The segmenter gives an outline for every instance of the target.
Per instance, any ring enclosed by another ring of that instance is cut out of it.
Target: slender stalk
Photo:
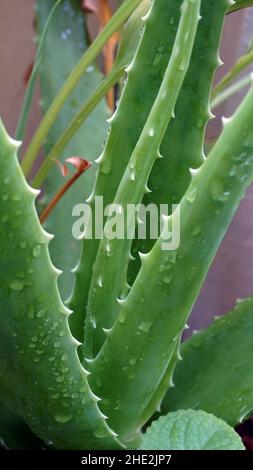
[[[223,78],[213,90],[212,93],[212,99],[213,99],[223,91],[241,72],[253,62],[253,49],[252,49],[244,55],[236,62],[232,68]]]
[[[75,116],[69,126],[59,139],[50,152],[44,161],[33,181],[33,187],[40,188],[44,181],[49,171],[64,148],[86,119],[106,94],[109,89],[117,82],[122,74],[122,71],[117,69],[107,76],[85,103],[81,110]]]
[[[28,83],[22,108],[21,112],[17,126],[15,137],[18,140],[22,141],[24,137],[27,123],[29,116],[33,98],[36,80],[39,68],[41,63],[44,45],[49,25],[57,8],[62,1],[63,0],[57,0],[51,11],[49,15],[42,34],[37,51],[34,64],[30,78]]]
[[[40,220],[41,224],[43,224],[50,214],[54,208],[59,202],[72,185],[76,182],[79,178],[91,165],[91,163],[85,160],[84,160],[80,166],[71,178],[64,184],[53,198],[48,205],[43,211],[40,216]]]
[[[104,45],[112,35],[124,22],[131,14],[141,1],[142,0],[125,0],[125,1],[91,45],[66,81],[42,120],[22,161],[22,168],[26,177],[28,175],[36,158],[38,152],[43,143],[45,138],[56,119],[65,102],[76,85],[79,81],[89,65],[92,64]]]
[[[252,80],[252,74],[249,74],[236,82],[216,96],[212,101],[211,103],[211,107],[212,109],[216,107],[221,104],[235,94],[240,91],[247,86],[251,84]]]
[[[229,12],[230,13],[231,13],[238,10],[249,7],[253,6],[253,0],[235,0],[231,6]]]

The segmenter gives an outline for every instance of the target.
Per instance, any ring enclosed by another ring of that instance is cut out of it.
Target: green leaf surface
[[[155,421],[151,425],[144,434],[142,444],[140,450],[244,450],[244,447],[239,436],[228,424],[214,416],[205,412],[192,410],[180,410],[162,417]]]
[[[40,78],[43,110],[46,111],[73,68],[79,61],[87,47],[87,36],[85,30],[84,17],[80,7],[80,0],[66,0],[58,8],[51,22],[45,42],[43,61],[40,68]],[[65,300],[72,290],[73,278],[71,271],[77,262],[80,251],[80,242],[74,239],[72,233],[72,225],[74,221],[72,215],[73,205],[84,202],[90,193],[95,179],[95,164],[94,166],[74,184],[55,208],[49,218],[45,226],[50,233],[54,234],[55,238],[50,245],[50,253],[54,263],[64,272],[59,281],[59,287]],[[59,158],[62,162],[67,157],[76,155],[93,161],[101,151],[106,132],[106,120],[108,113],[105,103],[101,102],[63,151]],[[49,135],[45,144],[45,153],[49,152],[66,128],[69,122],[101,81],[101,75],[95,67],[91,66],[75,89],[71,97],[60,114]],[[49,173],[45,183],[45,196],[43,204],[49,202],[59,188],[65,181],[56,165]],[[43,2],[37,1],[36,10],[37,24],[39,35],[42,31],[55,0],[43,0]]]
[[[113,202],[116,193],[128,162],[139,138],[159,89],[172,49],[177,27],[170,21],[176,10],[179,16],[179,9],[182,0],[153,0],[150,14],[145,22],[142,37],[133,62],[129,65],[127,78],[117,111],[111,120],[111,128],[101,159],[103,163],[99,167],[95,188],[90,199],[91,208],[94,214],[95,208],[95,196],[103,196],[104,207]],[[92,275],[92,267],[95,261],[99,243],[97,239],[84,239],[83,244],[83,249],[76,275],[76,281],[70,305],[74,312],[73,319],[78,325],[78,330],[84,327],[84,314],[87,304],[89,291]],[[160,50],[160,42],[167,45]],[[81,335],[78,340],[82,341]],[[156,27],[159,22],[159,29]]]
[[[92,392],[88,383],[88,372],[82,367],[77,354],[78,344],[70,333],[68,322],[69,312],[63,304],[59,295],[57,280],[59,273],[53,265],[49,256],[48,247],[50,236],[41,228],[35,207],[36,192],[28,185],[24,177],[17,158],[17,143],[9,137],[0,120],[0,231],[1,235],[0,252],[1,267],[0,278],[0,400],[8,404],[28,423],[32,430],[48,444],[60,449],[108,449],[120,447],[113,432],[107,425],[105,419],[97,406],[98,398]]]
[[[234,426],[250,415],[253,409],[253,372],[252,368],[253,348],[253,297],[240,301],[228,315],[219,318],[209,327],[202,331],[195,334],[182,345],[181,353],[183,360],[177,365],[174,377],[175,388],[169,390],[162,405],[162,412],[165,413],[183,408],[201,409],[214,414]]]
[[[134,428],[152,397],[166,374],[171,358],[171,348],[177,344],[178,335],[184,328],[217,250],[241,200],[252,179],[253,169],[253,131],[252,127],[253,111],[252,104],[253,92],[252,88],[232,118],[225,122],[223,132],[202,166],[194,174],[190,186],[173,216],[166,219],[169,232],[161,235],[150,252],[142,257],[142,267],[135,282],[126,298],[121,300],[119,316],[98,355],[90,366],[92,383],[96,392],[102,399],[100,406],[109,417],[109,421],[114,430],[123,434]],[[180,243],[174,248],[164,245],[164,241],[171,241],[170,233],[176,217],[180,215]],[[96,383],[98,376],[101,381]]]
[[[196,0],[182,4],[180,21],[172,53],[167,66],[162,83],[155,101],[119,186],[113,203],[127,210],[129,203],[137,207],[141,202],[146,189],[146,183],[154,164],[160,158],[159,149],[169,122],[173,120],[174,110],[190,61],[194,42],[199,22],[200,2]],[[107,231],[115,217],[113,213],[106,222],[104,229],[104,236],[100,243],[94,267],[87,308],[89,322],[87,322],[86,339],[92,347],[85,349],[91,358],[96,356],[104,342],[105,334],[102,328],[110,328],[113,324],[119,307],[116,299],[120,297],[122,287],[126,277],[126,273],[122,267],[127,266],[132,242],[131,237],[127,237],[126,230],[124,239],[110,239],[107,235]],[[130,227],[135,228],[136,215],[132,214],[132,218],[128,217],[127,223]],[[188,34],[187,46],[185,46],[185,34]],[[106,163],[102,160],[99,165],[103,166]],[[114,275],[115,278],[113,285],[111,281]]]
[[[229,6],[229,0],[203,0],[201,4],[201,20],[198,27],[191,60],[175,109],[175,118],[169,124],[162,143],[160,151],[164,158],[156,161],[148,182],[149,193],[145,194],[143,201],[144,205],[155,204],[159,207],[163,204],[167,205],[168,212],[172,213],[172,205],[180,202],[191,181],[190,169],[200,167],[203,162],[204,155],[203,146],[206,126],[212,115],[210,111],[210,95],[214,74],[220,63],[219,54],[219,47],[225,16]],[[132,254],[135,259],[129,263],[128,281],[131,286],[140,268],[139,251],[143,253],[149,252],[156,240],[150,240],[149,234],[145,240],[135,240],[132,247]],[[177,7],[172,18],[173,24],[177,24],[179,12]]]
[[[15,414],[15,412],[8,407],[1,403],[0,404],[0,443],[6,448],[10,450],[41,449],[43,445],[43,443],[38,437],[33,434],[22,418]]]

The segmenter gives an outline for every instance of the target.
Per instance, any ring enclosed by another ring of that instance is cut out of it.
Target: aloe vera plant
[[[8,448],[37,448],[42,445],[57,449],[244,449],[243,444],[233,428],[253,412],[253,379],[250,369],[253,347],[250,332],[253,311],[251,298],[239,304],[231,314],[181,344],[182,335],[215,254],[253,176],[253,87],[249,91],[232,117],[223,120],[223,129],[208,156],[204,156],[205,129],[211,116],[210,105],[214,74],[220,63],[219,50],[225,17],[235,10],[253,5],[253,1],[207,0],[129,0],[124,1],[91,45],[80,0],[37,1],[36,9],[39,59],[27,95],[31,101],[35,72],[39,72],[44,116],[22,160],[22,144],[9,137],[2,121],[0,125],[0,261],[0,397],[1,403],[0,438]],[[121,30],[121,39],[112,71],[105,78],[94,61],[106,42],[114,32]],[[165,205],[168,211],[158,218],[157,238],[151,238],[152,220],[146,227],[146,237],[139,239],[140,209]],[[94,164],[81,177],[81,170],[69,182],[76,181],[65,195],[67,187],[58,167],[66,171],[65,158],[76,165],[85,160],[85,169]],[[119,83],[116,110],[107,123],[109,114],[104,97],[115,83]],[[38,152],[44,143],[45,158],[41,165],[35,165],[35,179],[29,176]],[[98,198],[102,198],[104,207],[110,208],[97,223],[96,215]],[[73,222],[80,227],[85,222],[83,240],[75,240]],[[27,101],[19,124],[18,135],[26,128]],[[41,214],[48,203],[53,209],[44,225]],[[172,246],[171,238],[176,225],[178,229],[178,242]],[[84,220],[81,205],[85,200],[88,217]],[[125,215],[130,205],[136,208],[125,221]],[[27,439],[19,439],[17,429],[22,429]]]

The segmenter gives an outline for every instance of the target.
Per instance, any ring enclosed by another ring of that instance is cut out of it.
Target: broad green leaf
[[[40,225],[35,207],[36,192],[29,187],[24,177],[17,158],[17,143],[8,136],[0,119],[0,208],[1,212],[0,225],[0,257],[1,261],[0,282],[0,400],[10,405],[29,425],[33,431],[47,443],[59,449],[114,449],[120,447],[114,433],[108,426],[97,405],[98,399],[91,390],[87,379],[88,373],[81,365],[77,353],[78,344],[70,333],[68,321],[69,312],[61,301],[57,285],[57,278],[59,274],[50,259],[48,249],[50,238]]]
[[[168,391],[162,406],[162,412],[165,413],[183,408],[201,409],[214,414],[223,419],[231,425],[236,425],[247,417],[253,411],[253,371],[252,367],[253,353],[253,299],[252,297],[237,304],[235,308],[227,315],[218,319],[209,327],[203,331],[195,334],[183,344],[181,352],[183,359],[177,366],[174,377],[175,388]]]
[[[120,300],[120,311],[117,320],[110,331],[106,331],[107,339],[96,357],[89,365],[91,373],[90,380],[96,394],[102,398],[100,406],[104,413],[109,415],[109,421],[114,430],[119,433],[131,432],[135,426],[140,424],[144,410],[166,374],[171,358],[171,347],[176,346],[179,333],[184,329],[213,259],[246,190],[252,180],[253,170],[253,131],[252,127],[253,113],[253,86],[233,117],[224,123],[224,130],[203,165],[194,175],[190,186],[173,216],[167,219],[169,231],[165,238],[164,231],[150,252],[142,257],[142,265],[138,276],[127,297]],[[175,218],[180,216],[180,243],[172,249],[172,245],[164,245],[164,240],[171,242],[170,234]],[[135,174],[135,185],[131,181],[133,193],[143,173],[136,163]],[[125,179],[130,174],[127,168]]]
[[[203,411],[187,410],[181,410],[164,416],[153,422],[144,435],[141,447],[142,450],[244,450],[244,447],[239,436],[228,424],[214,416]]]

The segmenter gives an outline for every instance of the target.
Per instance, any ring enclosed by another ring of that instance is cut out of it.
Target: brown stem
[[[66,161],[73,164],[77,169],[76,173],[63,185],[53,198],[48,205],[42,212],[40,216],[40,220],[41,224],[43,224],[53,209],[58,203],[69,189],[79,178],[88,168],[90,168],[91,164],[89,161],[81,159],[78,157],[73,157],[66,160]],[[66,174],[66,170],[64,170],[65,175]],[[65,166],[62,168],[66,168]]]

